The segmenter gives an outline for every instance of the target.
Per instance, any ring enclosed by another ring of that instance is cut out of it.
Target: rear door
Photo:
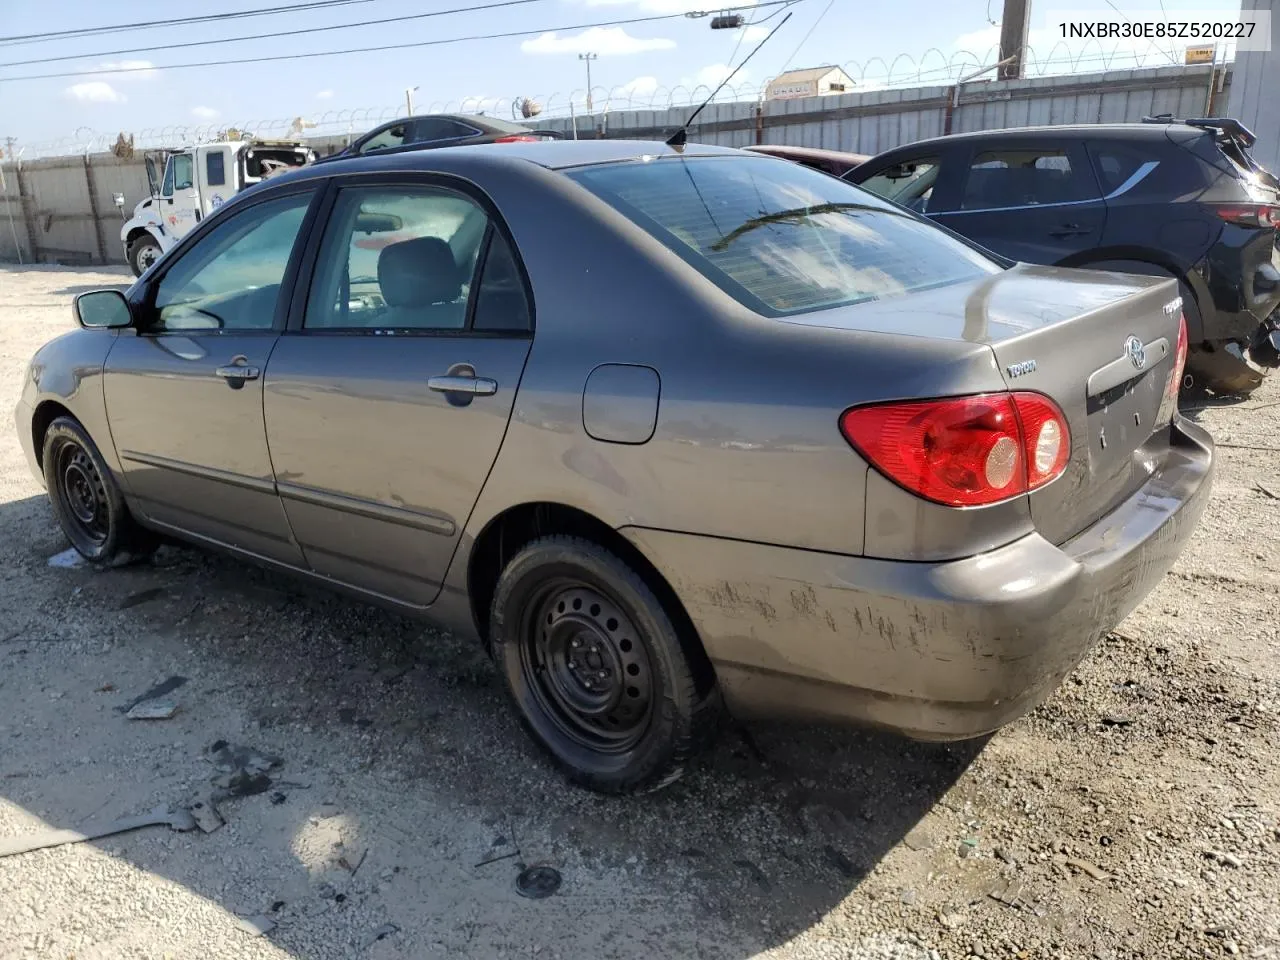
[[[963,173],[958,205],[946,212],[930,213],[937,221],[989,249],[1014,261],[1052,265],[1068,262],[1100,245],[1107,210],[1083,143],[1016,141],[1007,143],[978,142],[971,148]]]
[[[487,201],[470,187],[452,180],[401,174],[393,179],[342,180],[333,194],[308,293],[276,347],[266,374],[265,421],[278,487],[292,529],[312,569],[339,582],[407,604],[424,607],[435,600],[462,531],[500,447],[533,336],[532,305],[525,277],[510,237]]]

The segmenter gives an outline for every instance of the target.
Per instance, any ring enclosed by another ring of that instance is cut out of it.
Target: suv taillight
[[[1225,221],[1238,225],[1259,228],[1274,228],[1280,225],[1280,208],[1260,203],[1220,203],[1211,205],[1218,216]]]
[[[1028,391],[854,407],[840,416],[840,428],[847,441],[880,472],[909,491],[934,502],[957,507],[987,505],[1022,495],[1049,483],[1064,472],[1070,453],[1070,434],[1061,408],[1046,396]]]

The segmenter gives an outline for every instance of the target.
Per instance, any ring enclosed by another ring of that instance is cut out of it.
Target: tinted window
[[[994,209],[1096,199],[1097,193],[1088,171],[1074,168],[1066,151],[1061,149],[1010,149],[980,153],[972,160],[963,194],[962,209]]]
[[[446,190],[427,187],[361,187],[342,189],[332,212],[303,324],[310,329],[462,329],[465,325],[468,299],[477,258],[486,232],[487,216],[468,197]]]
[[[473,328],[477,330],[527,331],[532,329],[531,317],[524,283],[509,244],[500,232],[493,230],[490,245],[484,260],[474,312]]]
[[[568,174],[635,221],[731,295],[762,314],[783,315],[889,297],[966,280],[1000,270],[992,261],[940,230],[847,183],[795,164],[745,156],[664,159],[581,168]]]
[[[922,158],[899,162],[881,170],[859,184],[862,188],[886,199],[910,208],[920,213],[926,213],[939,170],[939,160],[935,158]]]
[[[225,184],[225,150],[214,150],[206,154],[206,179],[209,186],[219,186]]]
[[[295,241],[312,195],[308,193],[279,198],[252,206],[218,225],[186,251],[160,281],[155,297],[155,314],[148,329],[167,331],[171,330],[271,329],[280,288]]]
[[[428,142],[442,140],[450,140],[474,136],[479,132],[474,128],[451,120],[438,118],[425,118],[416,121],[414,136],[414,142]]]
[[[363,154],[400,146],[406,141],[407,133],[407,123],[399,122],[377,133],[359,148],[359,153]]]
[[[190,189],[193,184],[193,157],[189,154],[181,154],[173,156],[174,182],[174,190],[181,190]]]

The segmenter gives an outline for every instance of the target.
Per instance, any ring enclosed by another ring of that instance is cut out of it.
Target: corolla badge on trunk
[[[1006,369],[1007,373],[1010,378],[1017,378],[1033,372],[1037,369],[1037,362],[1033,359],[1028,360],[1008,365]]]
[[[1137,336],[1131,335],[1125,340],[1123,351],[1124,356],[1127,356],[1135,368],[1140,370],[1144,368],[1146,364],[1146,358],[1145,349],[1142,341]]]

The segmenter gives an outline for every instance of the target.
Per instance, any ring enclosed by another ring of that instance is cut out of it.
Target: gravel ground
[[[504,704],[496,674],[478,650],[447,635],[228,560],[189,550],[165,550],[154,564],[104,572],[47,565],[66,546],[7,426],[0,441],[0,840],[51,827],[84,829],[191,800],[215,775],[207,750],[219,738],[283,757],[269,790],[221,804],[227,825],[210,834],[156,828],[0,859],[0,958],[157,958],[697,957],[718,958],[1083,958],[1280,957],[1280,642],[1276,613],[1280,582],[1280,380],[1245,401],[1188,408],[1219,440],[1221,465],[1214,499],[1189,551],[1147,602],[1098,648],[1043,708],[984,742],[939,747],[854,731],[765,727],[731,731],[695,773],[656,797],[609,801],[566,786],[525,738]],[[27,359],[39,344],[70,326],[70,295],[127,277],[81,270],[0,268],[0,411],[12,410]],[[164,678],[182,676],[172,720],[129,720],[117,709]],[[543,863],[562,872],[561,890],[543,901],[516,895],[518,865]],[[263,936],[244,931],[238,919],[266,915],[276,926]]]

